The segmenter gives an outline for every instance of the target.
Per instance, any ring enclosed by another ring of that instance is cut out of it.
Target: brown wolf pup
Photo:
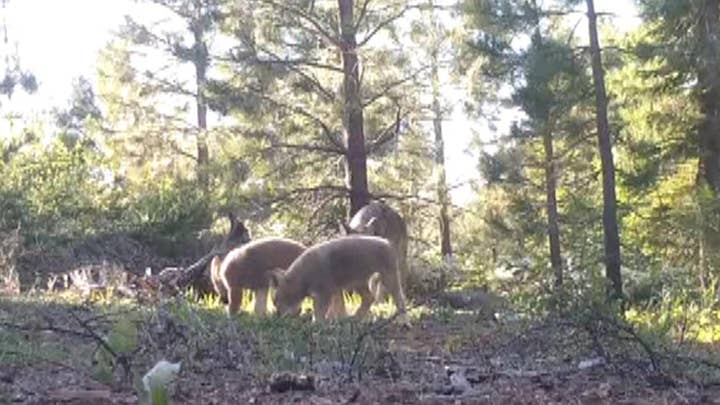
[[[242,301],[243,289],[252,289],[255,293],[255,314],[266,314],[268,291],[270,285],[272,272],[285,270],[307,249],[304,245],[289,239],[269,237],[255,240],[231,251],[221,260],[216,256],[211,263],[211,270],[213,283],[218,294],[227,296],[228,300],[227,310],[228,314],[234,314],[238,312]]]
[[[361,305],[354,316],[364,317],[375,299],[369,289],[369,280],[375,273],[379,274],[380,280],[394,298],[398,313],[405,313],[405,301],[395,251],[391,244],[384,239],[372,236],[353,235],[332,240],[316,245],[306,250],[285,272],[275,271],[273,277],[277,286],[275,297],[275,306],[279,314],[287,314],[293,311],[306,296],[313,296],[315,321],[324,321],[329,308],[335,297],[344,290],[353,289],[361,295]]]
[[[346,235],[357,234],[374,235],[388,240],[396,250],[399,263],[399,268],[403,285],[406,283],[408,271],[407,259],[408,237],[407,226],[403,218],[392,208],[383,202],[377,201],[373,201],[363,207],[354,215],[349,224],[341,222],[341,232]],[[386,293],[374,280],[371,289],[376,296],[379,301]]]
[[[230,227],[230,231],[220,245],[221,248],[236,248],[248,243],[251,239],[249,230],[245,226],[243,222],[239,221],[233,213],[229,213]],[[227,304],[228,300],[227,293],[222,284],[219,274],[220,266],[225,255],[221,256],[214,256],[207,268],[209,273],[212,286],[216,293],[220,296],[221,302]]]

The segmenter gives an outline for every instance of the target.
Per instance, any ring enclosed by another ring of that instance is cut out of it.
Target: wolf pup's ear
[[[247,243],[251,241],[251,238],[250,233],[246,226],[245,226],[243,222],[239,222],[238,225],[238,232],[240,236],[240,240],[242,244]]]
[[[344,221],[340,220],[338,222],[339,226],[340,234],[344,236],[347,236],[353,233],[353,232],[352,228]]]

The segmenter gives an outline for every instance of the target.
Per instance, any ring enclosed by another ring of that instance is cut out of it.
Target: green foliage
[[[27,245],[65,245],[108,233],[127,233],[168,256],[195,254],[199,236],[226,210],[252,222],[253,235],[283,235],[311,243],[337,235],[337,220],[346,216],[343,74],[337,46],[331,37],[337,34],[337,3],[329,2],[205,1],[168,2],[168,21],[183,23],[181,31],[166,32],[142,21],[130,19],[99,55],[97,84],[78,77],[67,105],[52,112],[52,122],[12,124],[2,139],[0,171],[0,229],[15,229],[19,222]],[[491,284],[506,289],[522,308],[551,309],[551,271],[548,258],[545,184],[547,161],[544,139],[553,144],[562,253],[568,294],[592,295],[606,288],[602,279],[603,242],[601,194],[588,61],[574,28],[562,14],[577,0],[549,4],[520,0],[466,0],[453,15],[396,0],[380,6],[370,2],[361,19],[356,9],[358,40],[375,33],[359,50],[362,67],[362,90],[370,192],[385,197],[405,218],[410,228],[412,261],[433,274],[447,270],[439,261],[436,193],[438,173],[427,122],[429,70],[426,58],[452,59],[457,82],[469,81],[471,114],[511,106],[519,112],[508,133],[496,135],[494,147],[479,146],[478,166],[485,184],[474,191],[475,202],[452,213],[454,235],[459,285]],[[708,114],[702,102],[701,74],[711,66],[718,44],[704,35],[697,22],[705,3],[698,1],[641,0],[644,23],[634,32],[603,37],[617,173],[624,271],[630,305],[658,305],[679,293],[697,301],[717,273],[720,213],[717,196],[700,182],[701,151],[698,132]],[[199,61],[211,63],[212,78],[202,92],[212,109],[210,130],[199,132],[188,121],[195,118],[196,85],[182,69]],[[198,139],[209,145],[208,188],[201,187],[196,168]],[[147,68],[143,51],[169,64],[161,73]],[[428,293],[448,281],[427,276],[416,290]],[[185,28],[196,29],[207,48],[194,43]],[[212,45],[214,36],[222,36],[231,53]],[[442,93],[441,111],[448,114],[453,101]],[[445,18],[464,23],[460,30],[445,28]]]
[[[633,300],[656,303],[668,297],[665,292],[688,288],[703,289],[702,273],[707,270],[713,272],[714,265],[709,252],[706,230],[716,228],[718,217],[714,214],[718,199],[699,183],[697,137],[696,131],[702,120],[701,108],[692,88],[676,80],[681,75],[685,76],[690,66],[681,67],[673,54],[673,45],[667,48],[664,30],[677,21],[668,19],[664,28],[648,23],[622,41],[621,46],[638,50],[637,54],[627,54],[622,57],[622,66],[607,76],[610,92],[617,101],[616,110],[622,122],[617,158],[619,174],[618,195],[629,208],[623,218],[623,230],[627,269]],[[662,12],[679,12],[668,9]]]
[[[108,347],[102,346],[95,352],[93,360],[93,375],[100,381],[110,384],[115,383],[115,372],[119,367],[119,356],[130,357],[137,347],[137,330],[136,321],[129,316],[120,319],[113,323],[105,338],[105,341]]]
[[[208,227],[212,219],[211,212],[212,207],[203,193],[194,181],[176,180],[166,178],[149,186],[130,193],[134,196],[134,201],[129,201],[129,206],[121,218],[121,223],[125,224],[130,232],[139,238],[159,248],[161,252],[169,256],[177,256],[182,254],[183,250],[196,239],[196,233],[200,230]]]
[[[498,146],[492,153],[482,152],[479,166],[488,185],[480,204],[464,220],[478,236],[470,239],[479,258],[476,268],[500,275],[513,272],[525,282],[507,284],[521,305],[549,308],[535,292],[551,292],[544,215],[544,151],[540,135],[551,132],[558,167],[557,191],[564,268],[572,293],[602,291],[605,287],[600,277],[603,237],[601,225],[600,187],[596,177],[600,166],[593,148],[594,131],[587,63],[574,47],[574,36],[562,20],[551,18],[530,1],[464,1],[466,32],[470,47],[462,49],[465,68],[476,63],[484,76],[501,84],[513,83],[512,103],[523,110],[526,117],[513,125],[508,136],[499,138]],[[696,289],[696,296],[709,285],[706,274],[716,273],[715,247],[718,216],[716,195],[699,185],[697,129],[704,121],[695,80],[710,61],[708,50],[719,45],[707,40],[696,25],[702,2],[688,2],[681,6],[669,1],[640,2],[647,23],[622,38],[608,38],[605,43],[631,52],[604,51],[610,62],[607,72],[611,125],[616,132],[615,147],[624,268],[632,304],[658,303],[678,288]],[[478,92],[479,104],[490,99]],[[477,224],[474,214],[484,220]]]
[[[603,291],[604,285],[595,279],[602,254],[601,202],[600,185],[595,176],[600,167],[595,146],[590,140],[594,138],[591,82],[587,58],[576,51],[576,40],[572,30],[561,21],[551,17],[552,12],[533,1],[464,1],[467,11],[466,30],[473,47],[464,51],[466,56],[473,55],[485,77],[500,86],[510,83],[512,92],[502,100],[523,112],[512,124],[509,133],[499,135],[494,151],[480,151],[479,168],[487,184],[478,203],[466,220],[478,236],[472,238],[476,258],[471,260],[476,268],[486,270],[488,279],[499,278],[495,284],[511,291],[511,295],[522,308],[542,311],[551,307],[545,303],[552,288],[553,271],[549,265],[547,205],[547,165],[552,165],[559,221],[562,265],[569,289],[580,291],[586,289]],[[474,224],[471,215],[477,215],[484,223]],[[477,103],[489,102],[481,93]]]
[[[289,235],[304,234],[305,238],[313,240],[336,233],[336,221],[346,215],[345,154],[343,72],[335,39],[317,35],[317,27],[334,37],[337,31],[337,3],[316,3],[308,8],[300,3],[249,2],[234,2],[231,14],[223,22],[223,31],[232,37],[236,46],[232,57],[222,63],[221,69],[225,74],[209,84],[211,106],[232,118],[243,136],[222,141],[222,149],[233,149],[248,166],[251,173],[242,185],[254,193],[254,214],[263,219],[270,213],[269,224],[281,224]],[[425,175],[432,156],[420,140],[425,136],[413,118],[420,110],[413,87],[420,67],[405,62],[405,52],[397,52],[401,25],[394,20],[402,15],[403,2],[391,2],[385,6],[369,4],[360,19],[356,14],[358,39],[369,33],[383,39],[370,41],[358,50],[363,65],[362,82],[364,133],[368,155],[368,181],[374,194],[407,195],[403,192],[409,189],[416,194],[428,179]],[[389,189],[390,180],[402,179],[402,186]],[[418,174],[409,178],[401,171],[409,168]]]
[[[150,392],[150,399],[149,401],[151,405],[166,405],[170,403],[170,397],[168,389],[162,385],[152,385]]]
[[[104,226],[98,223],[104,211],[110,208],[113,203],[112,189],[107,185],[102,166],[98,167],[98,159],[94,153],[80,146],[69,147],[62,142],[57,141],[47,145],[36,143],[27,145],[2,166],[2,177],[0,184],[3,212],[1,227],[7,228],[22,223],[25,235],[30,235],[37,240],[46,240],[52,238],[63,240],[69,240],[92,234]]]
[[[720,338],[720,312],[697,302],[696,299],[669,294],[664,297],[663,303],[660,307],[645,309],[632,309],[626,313],[627,319],[639,326],[645,333],[654,335],[655,339],[666,339],[670,338],[674,341],[681,342],[690,341],[698,343],[716,343]]]
[[[110,233],[127,233],[155,248],[158,253],[167,256],[181,256],[187,253],[187,248],[197,244],[198,232],[208,228],[218,209],[197,186],[194,181],[173,177],[158,177],[151,181],[136,182],[124,181],[113,169],[113,164],[95,149],[82,144],[68,144],[58,138],[48,144],[31,141],[12,154],[0,168],[2,175],[0,179],[0,229],[15,229],[20,222],[22,234],[28,244],[68,245],[92,237]]]
[[[298,318],[273,316],[259,317],[249,313],[253,303],[247,299],[243,304],[243,311],[229,320],[223,310],[212,302],[198,303],[194,301],[178,300],[163,307],[162,311],[167,310],[177,328],[195,331],[184,344],[187,349],[177,348],[175,352],[168,349],[166,353],[180,356],[184,362],[193,362],[201,353],[223,347],[234,347],[240,341],[242,350],[251,352],[253,363],[249,371],[259,378],[267,378],[274,372],[285,371],[312,372],[318,368],[332,367],[334,373],[343,374],[353,378],[359,378],[375,366],[374,361],[388,348],[382,334],[367,333],[375,324],[367,322],[359,322],[352,318],[320,324],[311,322],[310,316],[304,315]],[[390,317],[390,305],[379,305],[373,311],[383,317]],[[353,298],[348,302],[350,311],[359,305],[359,299]],[[304,313],[310,310],[310,301],[303,303]],[[413,312],[412,316],[418,316],[420,312]],[[375,322],[384,322],[380,319]]]
[[[50,342],[39,339],[27,339],[27,333],[20,330],[14,330],[4,326],[0,332],[0,364],[6,365],[15,364],[31,364],[39,359],[51,362],[55,361],[59,362],[76,360],[90,355],[90,350],[69,350],[62,342],[58,341]],[[2,321],[9,321],[9,319],[5,319]]]

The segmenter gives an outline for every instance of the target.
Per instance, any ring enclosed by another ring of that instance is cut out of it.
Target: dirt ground
[[[153,335],[150,349],[141,337],[139,344],[145,348],[134,353],[132,369],[136,379],[156,361],[169,356],[184,362],[172,393],[173,404],[351,404],[419,403],[425,404],[720,404],[720,386],[691,380],[671,373],[654,371],[648,358],[634,348],[597,355],[598,342],[581,330],[552,322],[525,324],[491,320],[477,314],[446,311],[416,317],[408,327],[393,323],[374,329],[358,328],[351,342],[358,342],[357,336],[367,331],[368,345],[356,359],[317,356],[313,359],[302,359],[301,366],[286,372],[279,364],[274,371],[261,367],[257,347],[266,346],[276,330],[261,336],[245,330],[236,331],[239,338],[224,345],[195,339],[196,334],[209,333],[182,324],[181,317],[162,320],[154,316],[144,330]],[[132,384],[103,384],[92,371],[97,342],[69,319],[60,319],[65,308],[52,306],[20,309],[17,303],[0,300],[0,320],[5,328],[6,343],[0,342],[0,403],[35,404],[131,404],[139,402],[138,389]],[[291,380],[301,374],[312,382],[300,390],[281,391],[275,384],[279,374]],[[52,346],[62,351],[54,357],[47,354]],[[20,358],[12,352],[24,347],[28,348]],[[99,318],[87,310],[84,319]],[[218,316],[218,326],[231,322]],[[320,336],[334,332],[319,329]],[[48,325],[48,317],[57,320]]]

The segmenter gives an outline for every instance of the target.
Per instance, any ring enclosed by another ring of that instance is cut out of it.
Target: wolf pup
[[[282,271],[288,268],[306,249],[304,245],[289,239],[270,237],[255,240],[231,251],[221,261],[219,257],[214,258],[211,264],[211,274],[213,283],[217,293],[221,296],[227,296],[228,300],[227,310],[228,314],[234,314],[238,312],[242,301],[243,289],[252,289],[255,293],[255,314],[266,314],[268,290],[271,285],[271,275],[273,271]]]
[[[370,290],[369,283],[371,276],[377,273],[382,283],[394,298],[398,313],[405,314],[405,302],[395,250],[387,240],[372,236],[353,235],[324,242],[307,249],[285,272],[275,271],[271,274],[277,286],[274,302],[278,313],[283,314],[291,313],[306,296],[313,296],[315,321],[324,321],[330,305],[334,302],[334,298],[344,290],[355,289],[361,296],[361,304],[356,313],[355,317],[362,317],[366,315],[375,299]]]
[[[395,249],[397,254],[402,282],[405,286],[409,270],[407,263],[408,237],[407,225],[403,218],[392,208],[383,202],[377,201],[373,201],[363,207],[354,215],[349,224],[341,222],[341,233],[345,235],[358,234],[371,235],[381,237],[389,241]],[[375,295],[377,300],[383,300],[387,292],[382,290],[375,280],[372,283],[371,290]]]

